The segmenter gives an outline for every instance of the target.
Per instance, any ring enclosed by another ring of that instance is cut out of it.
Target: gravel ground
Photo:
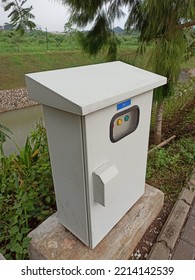
[[[135,249],[133,253],[130,258],[130,259],[139,260],[146,260],[149,254],[152,247],[155,243],[161,231],[163,226],[166,221],[171,210],[174,204],[173,204],[169,202],[165,202],[163,208],[160,212],[156,219],[154,221],[150,226],[144,235]]]
[[[0,112],[3,112],[21,108],[30,106],[38,104],[36,102],[32,101],[29,100],[27,90],[26,88],[22,88],[20,89],[4,90],[0,91]]]

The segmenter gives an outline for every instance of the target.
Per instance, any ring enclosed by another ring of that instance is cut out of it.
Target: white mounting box
[[[47,131],[50,155],[59,218],[61,223],[84,243],[92,248],[96,246],[112,228],[144,193],[148,142],[153,89],[166,83],[166,78],[121,62],[108,63],[30,74],[26,74],[26,82],[30,98],[43,104],[44,117]]]

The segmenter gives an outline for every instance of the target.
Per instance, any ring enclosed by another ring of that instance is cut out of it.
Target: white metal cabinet
[[[142,195],[144,193],[148,140],[153,89],[166,83],[166,78],[131,66],[121,62],[114,62],[102,64],[25,75],[30,98],[42,103],[48,138],[58,211],[61,223],[89,247],[94,248]]]

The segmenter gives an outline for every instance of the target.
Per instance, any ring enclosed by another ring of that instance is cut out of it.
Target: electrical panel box
[[[149,131],[153,89],[166,83],[166,78],[150,72],[119,62],[113,62],[30,74],[26,74],[26,82],[30,98],[43,104],[43,108],[49,147],[59,219],[61,223],[84,243],[92,248],[96,246],[123,216],[144,193]]]

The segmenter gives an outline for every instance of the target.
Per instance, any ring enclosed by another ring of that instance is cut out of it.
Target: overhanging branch
[[[186,22],[177,26],[178,29],[181,29],[190,27],[195,26],[195,21],[188,21],[190,22]]]

